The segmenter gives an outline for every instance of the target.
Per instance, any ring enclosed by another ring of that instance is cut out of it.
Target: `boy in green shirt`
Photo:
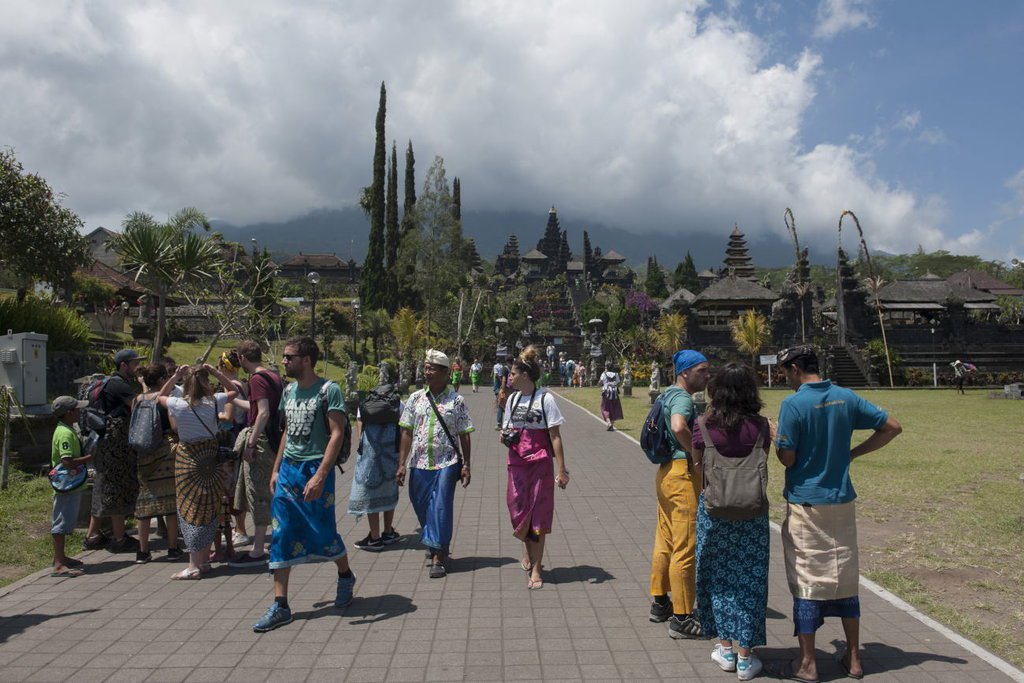
[[[79,420],[79,410],[87,405],[87,401],[79,401],[69,396],[60,396],[52,403],[52,413],[58,420],[52,440],[51,463],[53,467],[62,466],[66,469],[82,467],[91,459],[91,455],[82,456],[81,443],[72,426]],[[82,492],[80,486],[72,490],[64,492],[55,492],[53,506],[51,531],[54,549],[53,571],[51,576],[60,577],[75,577],[83,574],[82,562],[69,558],[65,554],[65,546],[66,536],[73,533],[78,514]]]

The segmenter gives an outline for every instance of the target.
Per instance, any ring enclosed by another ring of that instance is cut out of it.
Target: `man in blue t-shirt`
[[[283,391],[279,407],[287,420],[271,475],[270,486],[273,495],[271,506],[272,536],[269,567],[273,572],[275,601],[253,627],[256,632],[268,631],[292,622],[292,617],[287,598],[288,582],[291,567],[302,563],[333,561],[338,569],[335,607],[345,607],[352,601],[355,578],[349,566],[346,549],[337,530],[335,515],[335,464],[346,434],[346,417],[343,397],[337,384],[318,377],[314,371],[320,351],[314,340],[307,336],[286,340],[283,356],[286,375],[296,380]]]
[[[652,555],[650,590],[652,598],[649,620],[657,623],[668,621],[668,635],[675,639],[704,637],[701,627],[694,614],[696,594],[696,519],[700,480],[689,459],[693,424],[697,414],[691,394],[704,390],[709,376],[708,360],[704,355],[694,350],[680,350],[673,357],[676,379],[675,384],[667,389],[663,398],[666,426],[673,434],[676,444],[671,461],[659,466],[656,476],[656,490],[658,509],[658,521]]]
[[[850,465],[853,459],[884,447],[903,430],[898,422],[885,412],[849,390],[821,379],[816,351],[812,346],[798,346],[778,353],[778,362],[795,394],[783,400],[776,435],[777,456],[786,468],[784,494],[786,505],[782,531],[787,577],[794,600],[793,616],[800,647],[800,658],[769,670],[778,676],[800,680],[818,680],[815,659],[815,634],[826,616],[840,616],[847,640],[846,651],[838,661],[846,673],[855,679],[864,675],[859,652],[859,571],[854,502],[856,495],[850,477]],[[872,435],[853,449],[850,445],[854,430],[874,430]]]

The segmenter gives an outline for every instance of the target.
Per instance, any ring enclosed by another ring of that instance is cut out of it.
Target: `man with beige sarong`
[[[899,422],[851,391],[820,378],[816,349],[811,346],[798,346],[778,353],[778,361],[795,393],[782,402],[776,436],[777,455],[786,468],[784,495],[786,502],[782,532],[787,577],[794,600],[793,620],[800,647],[800,658],[767,667],[767,671],[783,678],[811,682],[818,680],[815,658],[815,634],[827,616],[840,616],[847,641],[845,652],[837,653],[837,662],[849,677],[860,678],[864,675],[859,652],[859,568],[854,501],[856,494],[849,475],[852,459],[882,448],[902,431]],[[867,428],[875,432],[858,446],[850,448],[852,431]]]

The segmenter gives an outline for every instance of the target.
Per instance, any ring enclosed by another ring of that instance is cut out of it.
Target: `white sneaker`
[[[731,650],[726,654],[721,644],[717,644],[712,652],[711,657],[712,661],[718,664],[723,671],[731,672],[736,671],[737,654]]]
[[[748,660],[744,660],[737,658],[736,664],[737,678],[742,681],[746,681],[751,680],[757,676],[762,670],[763,666],[761,660],[752,652]]]
[[[251,544],[253,540],[252,537],[237,531],[233,533],[232,540],[232,545],[237,547]]]

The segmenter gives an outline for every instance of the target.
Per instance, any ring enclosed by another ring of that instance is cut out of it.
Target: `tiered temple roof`
[[[756,281],[752,259],[749,255],[744,234],[738,228],[736,224],[730,236],[726,252],[727,256],[724,260],[725,266],[725,274],[732,272],[736,277],[752,281]]]

